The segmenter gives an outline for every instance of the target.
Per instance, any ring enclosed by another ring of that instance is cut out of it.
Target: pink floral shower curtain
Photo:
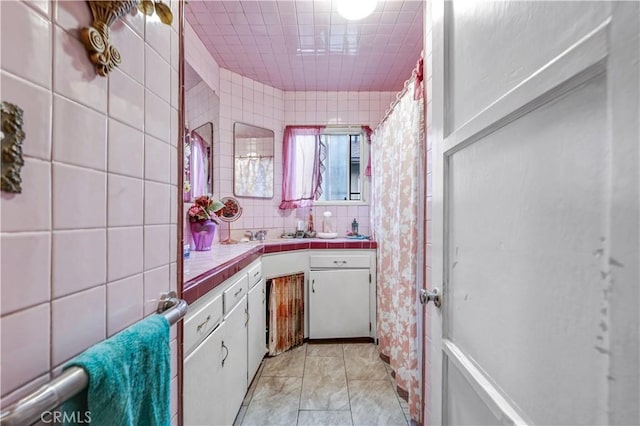
[[[418,205],[420,198],[418,192],[418,160],[424,144],[424,132],[423,99],[414,100],[414,91],[417,84],[414,77],[386,120],[377,127],[372,136],[373,178],[373,222],[378,248],[378,291],[377,296],[379,349],[394,371],[397,385],[408,398],[411,416],[415,421],[420,421],[421,395],[419,356],[417,291],[418,233]]]

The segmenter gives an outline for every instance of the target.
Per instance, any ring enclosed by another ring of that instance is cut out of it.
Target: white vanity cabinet
[[[373,332],[373,324],[375,316],[375,287],[373,278],[375,273],[375,257],[369,253],[364,252],[356,254],[351,251],[347,252],[332,252],[319,254],[311,253],[309,257],[309,292],[308,296],[309,338],[314,339],[371,337]]]
[[[266,295],[265,282],[261,279],[254,287],[249,290],[248,297],[248,310],[249,314],[248,331],[248,376],[249,382],[254,377],[265,354],[266,350]]]
[[[223,323],[205,339],[184,361],[183,421],[185,425],[213,425],[232,424],[233,418],[230,423],[225,420],[226,399],[225,395],[226,391],[225,386],[221,385],[224,381],[222,361],[227,354],[222,344],[224,340],[225,325]]]
[[[249,324],[249,289],[252,285],[253,294],[259,294],[258,302],[264,306],[262,271],[259,259],[236,274],[192,304],[184,322],[183,345],[185,353],[183,402],[184,426],[217,425],[232,425],[240,408],[248,387],[257,367],[251,367],[255,371],[249,372],[250,343]],[[251,343],[253,349],[252,362],[259,365],[265,353],[265,342],[264,331],[267,323],[264,314],[260,320],[260,310],[255,307],[256,311],[253,327],[256,330],[262,329],[262,342],[261,355],[258,360],[258,349]]]
[[[246,294],[229,312],[225,317],[225,325],[226,327],[223,344],[228,352],[224,358],[223,369],[223,382],[225,390],[226,404],[223,425],[229,425],[233,424],[237,413],[241,405],[247,390],[247,321],[248,317],[246,300],[247,300]]]

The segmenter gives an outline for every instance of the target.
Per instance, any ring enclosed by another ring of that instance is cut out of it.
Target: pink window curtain
[[[387,360],[394,372],[400,395],[406,396],[411,417],[418,422],[421,417],[421,375],[419,365],[420,338],[418,333],[419,323],[417,300],[419,284],[417,267],[421,252],[419,245],[418,232],[424,224],[419,221],[418,203],[420,199],[418,182],[421,171],[419,161],[424,145],[424,99],[414,100],[415,86],[419,84],[414,77],[408,84],[407,88],[385,120],[376,129],[372,137],[372,163],[375,173],[372,177],[373,189],[373,225],[378,243],[377,264],[377,311],[379,350],[383,359]]]
[[[191,192],[192,196],[197,197],[208,193],[207,184],[207,179],[208,175],[207,168],[208,163],[207,148],[202,137],[196,132],[192,130],[191,135],[191,155],[190,164]]]
[[[368,162],[365,171],[365,176],[372,176],[371,165],[371,137],[373,132],[371,128],[368,126],[362,126],[362,129],[366,136],[366,141],[369,147],[369,151]]]
[[[312,206],[314,201],[321,193],[320,135],[325,126],[287,126],[284,131],[283,150],[283,168],[282,201],[279,208],[283,210]]]

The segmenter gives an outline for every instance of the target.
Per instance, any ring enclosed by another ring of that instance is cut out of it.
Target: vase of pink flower
[[[194,242],[194,251],[209,251],[211,247],[219,221],[218,217],[222,212],[224,204],[219,201],[215,200],[209,195],[204,195],[195,199],[194,204],[188,209],[188,215],[192,237]]]

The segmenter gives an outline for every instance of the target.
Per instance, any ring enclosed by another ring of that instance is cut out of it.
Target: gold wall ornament
[[[24,160],[22,154],[22,143],[25,137],[23,129],[23,110],[16,105],[6,102],[0,102],[1,119],[0,136],[1,168],[2,172],[0,180],[0,190],[13,193],[22,193],[21,185],[22,181],[20,173],[21,169],[24,164]]]
[[[93,17],[93,22],[91,26],[80,30],[81,39],[88,51],[90,60],[95,66],[98,74],[105,77],[122,62],[121,54],[116,47],[111,44],[110,37],[110,26],[137,7],[147,15],[152,15],[154,10],[158,15],[161,21],[167,25],[171,24],[173,17],[169,7],[159,1],[153,3],[149,0],[87,0]]]

